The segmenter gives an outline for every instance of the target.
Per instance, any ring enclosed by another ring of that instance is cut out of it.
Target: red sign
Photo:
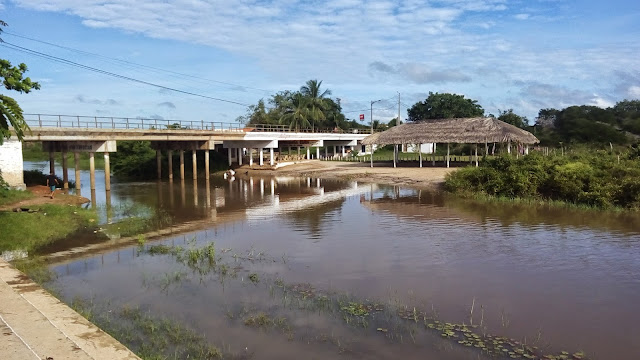
[[[365,115],[364,114],[360,114],[360,115],[359,119],[362,120],[366,119],[365,118]]]

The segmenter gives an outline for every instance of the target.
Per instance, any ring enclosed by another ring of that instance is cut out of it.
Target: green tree
[[[302,127],[310,126],[309,119],[309,99],[300,93],[295,93],[292,97],[290,105],[285,111],[283,115],[281,116],[280,121],[281,124],[289,125],[290,129],[295,129],[296,133]]]
[[[9,127],[13,128],[18,139],[22,140],[25,131],[29,130],[28,125],[24,119],[22,109],[14,99],[1,93],[0,96],[0,144],[2,144],[5,138],[9,138],[11,135]],[[20,93],[28,93],[32,90],[36,89],[40,89],[40,85],[36,82],[31,81],[29,77],[23,79],[23,74],[28,70],[26,65],[22,63],[17,66],[12,66],[8,60],[0,59],[0,75],[5,89],[17,91]],[[8,25],[0,19],[0,34],[3,27]]]
[[[467,99],[462,95],[447,93],[436,93],[430,92],[426,100],[414,104],[408,111],[408,121],[418,121],[432,119],[455,118],[463,118],[484,116],[484,109],[478,104],[476,100]]]
[[[321,92],[320,88],[323,81],[313,80],[308,80],[305,85],[300,88],[300,93],[304,96],[309,98],[308,102],[309,110],[309,119],[312,124],[312,129],[321,121],[325,120],[326,118],[324,111],[327,110],[326,98],[324,98],[332,93],[329,89]]]
[[[513,112],[513,109],[509,109],[505,111],[499,111],[499,115],[497,119],[520,128],[524,129],[528,127],[528,119]]]

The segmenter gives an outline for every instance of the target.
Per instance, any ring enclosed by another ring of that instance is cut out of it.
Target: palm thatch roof
[[[450,143],[467,143],[510,142],[529,144],[534,144],[540,141],[530,132],[491,117],[478,117],[476,118],[461,118],[432,120],[401,124],[383,132],[373,134],[362,140],[362,144],[368,145],[375,144],[381,145],[398,144]]]

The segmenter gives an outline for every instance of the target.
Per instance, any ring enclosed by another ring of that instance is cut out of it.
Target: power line
[[[97,57],[118,62],[124,64],[130,65],[138,67],[171,74],[182,77],[186,77],[207,82],[211,82],[231,86],[239,87],[247,89],[256,90],[261,92],[270,93],[271,90],[256,88],[243,85],[220,81],[196,76],[173,71],[147,65],[137,63],[121,59],[106,56],[99,54],[73,48],[25,36],[16,34],[11,32],[3,32],[6,34],[36,42],[59,48],[78,53]]]
[[[250,105],[231,100],[213,97],[192,92],[173,88],[126,76],[103,70],[54,56],[26,48],[7,42],[2,42],[0,45],[7,47],[14,50],[40,57],[53,61],[76,67],[109,76],[129,81],[151,86],[162,89],[212,100],[234,104],[244,106],[250,106]]]

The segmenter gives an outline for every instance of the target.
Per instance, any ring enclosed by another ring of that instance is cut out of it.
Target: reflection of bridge
[[[205,177],[209,178],[210,150],[226,153],[229,166],[235,163],[240,166],[244,164],[265,166],[265,148],[269,151],[268,164],[273,167],[276,162],[276,150],[280,155],[286,148],[290,155],[295,148],[296,154],[291,157],[296,160],[329,157],[345,157],[348,148],[352,149],[368,134],[358,130],[344,131],[324,131],[317,129],[303,129],[295,132],[283,125],[256,125],[248,127],[219,122],[163,120],[151,119],[26,114],[25,119],[32,129],[25,137],[23,141],[42,141],[44,150],[50,153],[50,170],[54,171],[54,152],[61,152],[64,188],[68,187],[67,153],[72,152],[77,165],[80,152],[89,152],[91,181],[91,189],[95,190],[95,152],[103,153],[105,161],[105,188],[110,191],[110,172],[109,153],[116,151],[117,140],[149,140],[156,151],[158,178],[162,178],[162,151],[166,151],[168,159],[168,178],[173,180],[173,150],[179,153],[179,177],[184,180],[184,153],[189,150],[192,155],[193,178],[197,179],[197,152],[204,154]],[[13,186],[23,186],[21,144],[9,141],[0,148],[0,165],[5,179]],[[76,165],[76,186],[81,188],[79,170]],[[315,154],[311,154],[311,148],[315,148]]]

